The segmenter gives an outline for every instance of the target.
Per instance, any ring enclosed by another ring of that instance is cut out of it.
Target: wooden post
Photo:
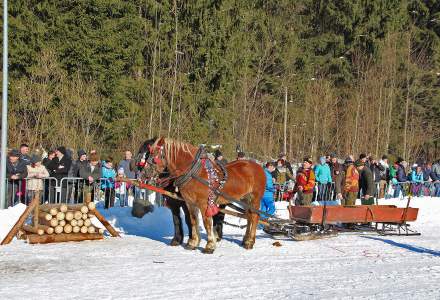
[[[39,200],[34,209],[33,216],[33,226],[36,227],[38,226],[39,222],[39,210],[40,202]],[[40,193],[41,192],[37,191],[34,197],[40,199]]]
[[[40,201],[39,198],[34,197],[34,198],[16,223],[11,230],[3,240],[0,245],[5,245],[10,243],[15,235],[16,235],[18,231],[23,225],[26,220],[32,211]]]

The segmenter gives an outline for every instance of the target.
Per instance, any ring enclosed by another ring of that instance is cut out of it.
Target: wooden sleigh
[[[367,234],[373,233],[383,235],[396,235],[407,236],[420,235],[420,233],[410,229],[408,222],[413,222],[417,220],[418,212],[418,208],[409,207],[411,199],[409,196],[406,207],[397,207],[394,205],[380,205],[336,206],[289,206],[288,208],[291,224],[280,224],[276,222],[270,222],[270,226],[265,231],[273,235],[286,235],[296,240],[307,240],[335,236],[339,233],[348,232]]]

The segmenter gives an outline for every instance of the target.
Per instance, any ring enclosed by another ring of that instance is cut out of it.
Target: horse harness
[[[228,174],[226,168],[221,164],[214,161],[209,158],[204,146],[200,146],[189,168],[181,175],[174,177],[171,176],[161,179],[161,183],[169,184],[172,181],[177,190],[184,186],[193,179],[195,179],[203,184],[208,186],[208,206],[207,211],[208,215],[212,216],[218,213],[218,208],[216,203],[218,196],[222,194],[220,191],[224,186],[228,179]],[[163,146],[158,146],[159,150],[159,154],[155,156],[150,155],[147,161],[150,164],[156,164],[166,159],[163,150]],[[203,167],[207,173],[207,181],[198,175]],[[153,148],[149,150],[152,152]],[[220,169],[220,172],[217,170]]]

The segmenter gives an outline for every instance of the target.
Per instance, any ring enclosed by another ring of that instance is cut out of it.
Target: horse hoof
[[[253,249],[254,244],[251,242],[244,242],[243,245],[244,249],[251,250],[249,249]]]
[[[182,244],[182,241],[176,240],[178,239],[174,239],[170,242],[170,246],[178,246]]]
[[[197,247],[187,244],[186,244],[184,248],[186,250],[195,250],[196,248]]]
[[[205,254],[213,254],[214,253],[214,249],[206,248],[204,248],[202,252]]]

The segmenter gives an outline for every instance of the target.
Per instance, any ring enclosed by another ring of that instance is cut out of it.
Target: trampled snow
[[[167,208],[159,207],[152,213],[139,220],[130,216],[130,208],[113,208],[107,211],[101,210],[105,217],[119,230],[124,232],[122,238],[107,238],[102,241],[91,241],[41,245],[31,245],[15,240],[9,245],[0,247],[0,299],[238,299],[245,298],[268,299],[428,299],[440,299],[440,198],[414,198],[410,206],[420,208],[418,219],[411,227],[421,232],[422,236],[390,236],[342,234],[333,238],[301,242],[280,239],[282,247],[273,247],[274,240],[259,229],[254,250],[245,250],[239,245],[245,230],[226,226],[224,239],[218,244],[216,252],[211,255],[202,254],[200,250],[189,251],[181,247],[168,247],[173,231],[170,213]],[[401,207],[406,206],[406,200],[384,200],[379,204],[396,204]],[[244,225],[244,221],[231,217],[227,222]],[[278,214],[286,215],[285,207],[278,205]],[[2,220],[7,213],[0,211],[0,226],[4,226]],[[206,245],[203,239],[201,246]]]

